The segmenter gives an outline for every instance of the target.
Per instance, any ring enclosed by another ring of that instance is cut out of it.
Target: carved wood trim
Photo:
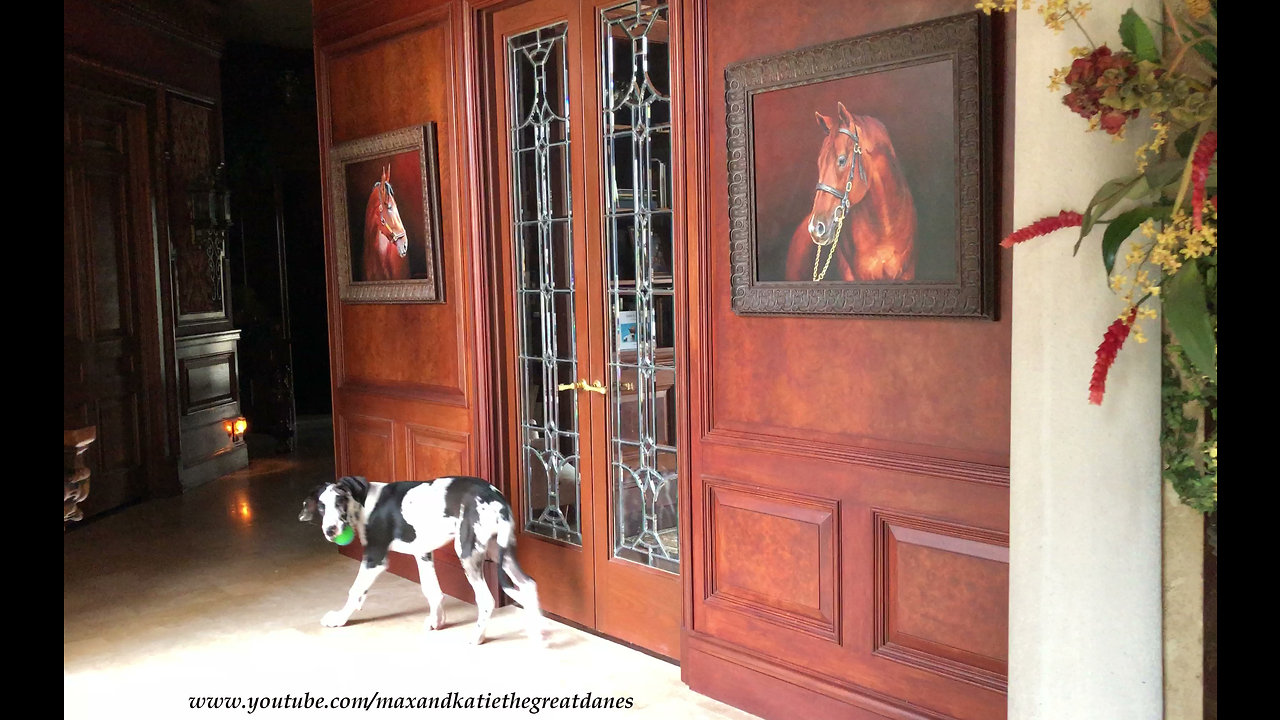
[[[1007,693],[1007,665],[957,648],[946,649],[970,656],[972,662],[981,663],[986,667],[959,661],[895,642],[891,602],[891,564],[889,548],[891,536],[914,540],[914,544],[1004,563],[1009,563],[1009,534],[917,516],[873,509],[874,554],[873,655],[1002,693]],[[992,668],[1004,664],[1005,672],[996,672]],[[921,638],[919,644],[925,646],[931,643]]]
[[[70,430],[64,430],[64,531],[69,522],[82,520],[84,516],[78,505],[88,497],[90,490],[90,470],[86,465],[85,455],[90,445],[96,440],[97,434],[96,426],[87,426]]]
[[[838,644],[842,644],[841,623],[843,612],[841,597],[840,505],[837,500],[807,496],[704,475],[702,533],[704,544],[703,600],[707,606],[718,606],[755,617],[791,630],[805,633]],[[770,514],[768,504],[781,511],[770,516],[815,526],[818,541],[818,579],[819,607],[805,607],[791,603],[779,604],[751,590],[722,585],[719,581],[719,569],[716,558],[718,507],[729,507],[760,514]]]

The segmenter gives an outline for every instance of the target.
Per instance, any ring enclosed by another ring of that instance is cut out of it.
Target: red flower
[[[1003,247],[1011,247],[1034,237],[1038,237],[1066,227],[1080,227],[1083,223],[1083,217],[1080,213],[1063,210],[1056,216],[1045,217],[1025,227],[1015,231],[1003,239],[999,244]]]
[[[1108,328],[1096,352],[1096,359],[1090,384],[1090,396],[1089,400],[1091,404],[1101,405],[1107,376],[1109,370],[1126,339],[1136,318],[1138,310],[1134,306],[1127,315],[1114,321]]]
[[[1208,131],[1200,140],[1192,157],[1192,174],[1193,190],[1192,203],[1193,227],[1198,231],[1202,225],[1202,210],[1204,203],[1205,185],[1208,175],[1208,169],[1216,150],[1216,131]],[[1212,200],[1216,212],[1216,195]]]
[[[1074,112],[1087,119],[1091,119],[1100,113],[1099,125],[1110,134],[1116,135],[1121,132],[1127,120],[1138,115],[1139,109],[1124,111],[1100,105],[1100,99],[1115,96],[1117,89],[1137,73],[1134,57],[1130,52],[1112,53],[1108,46],[1102,45],[1086,56],[1073,60],[1064,82],[1072,89],[1063,98],[1063,103]]]

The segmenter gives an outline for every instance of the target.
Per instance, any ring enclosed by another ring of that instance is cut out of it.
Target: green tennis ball
[[[332,542],[341,546],[349,545],[353,540],[355,536],[354,530],[352,526],[348,525],[343,531],[332,538]]]

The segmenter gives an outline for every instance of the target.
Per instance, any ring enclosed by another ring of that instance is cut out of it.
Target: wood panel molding
[[[467,407],[467,397],[461,388],[438,385],[428,385],[413,383],[403,383],[352,381],[348,380],[341,383],[337,389],[342,392],[386,397],[403,400],[421,401],[463,408]]]
[[[769,488],[762,488],[719,478],[706,477],[704,484],[704,602],[744,614],[841,645],[840,562],[839,501],[810,497]],[[786,551],[795,551],[795,555],[781,556]]]
[[[688,628],[685,635],[689,664],[696,666],[684,678],[695,691],[701,691],[710,678],[726,674],[737,675],[744,681],[756,686],[758,695],[787,697],[780,708],[767,701],[759,704],[741,701],[745,694],[739,691],[725,701],[767,717],[785,717],[794,713],[795,706],[803,701],[805,709],[813,710],[813,693],[834,700],[841,705],[828,708],[828,712],[806,712],[806,717],[838,717],[897,720],[955,720],[950,716],[899,700],[878,692],[746,649]],[[715,661],[715,667],[696,667],[707,664],[707,660]],[[713,692],[712,697],[726,698],[724,692]]]
[[[994,465],[912,452],[906,452],[781,435],[770,434],[766,432],[710,427],[703,433],[703,443],[717,444],[749,451],[817,459],[839,463],[860,465],[881,469],[1005,487],[1009,487],[1009,468],[1004,465]]]
[[[874,655],[1002,693],[1007,692],[1007,569],[1009,561],[1009,534],[934,519],[874,509]],[[947,631],[963,626],[982,628],[983,622],[998,621],[988,637],[995,637],[983,649]],[[917,548],[919,555],[931,557],[936,563],[917,568],[918,577],[906,577],[913,571],[905,567],[899,551],[902,546]],[[901,590],[903,584],[947,586],[946,600],[933,593],[912,598],[918,603],[914,606]],[[966,575],[974,587],[926,570],[936,570],[945,557],[968,560],[965,566],[952,568],[954,576]],[[1004,567],[984,573],[972,573],[972,565],[994,563]],[[955,623],[947,624],[947,610],[968,613],[955,616]],[[914,622],[903,622],[906,614],[928,615]],[[990,581],[992,574],[1003,573],[1004,583]],[[938,631],[934,638],[926,637],[928,630]],[[981,613],[985,607],[995,612]]]

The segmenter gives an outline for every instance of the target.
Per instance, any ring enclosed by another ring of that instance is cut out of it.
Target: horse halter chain
[[[816,191],[828,193],[840,199],[840,203],[834,212],[835,224],[831,239],[822,242],[810,232],[811,239],[818,247],[815,258],[812,280],[818,281],[823,279],[835,254],[843,223],[849,204],[849,195],[852,189],[853,177],[855,170],[864,184],[867,180],[865,169],[860,162],[862,151],[856,130],[841,127],[836,131],[850,137],[853,142],[853,160],[843,193],[832,187],[821,182],[817,182]],[[831,246],[826,260],[819,272],[822,248],[827,245]]]

